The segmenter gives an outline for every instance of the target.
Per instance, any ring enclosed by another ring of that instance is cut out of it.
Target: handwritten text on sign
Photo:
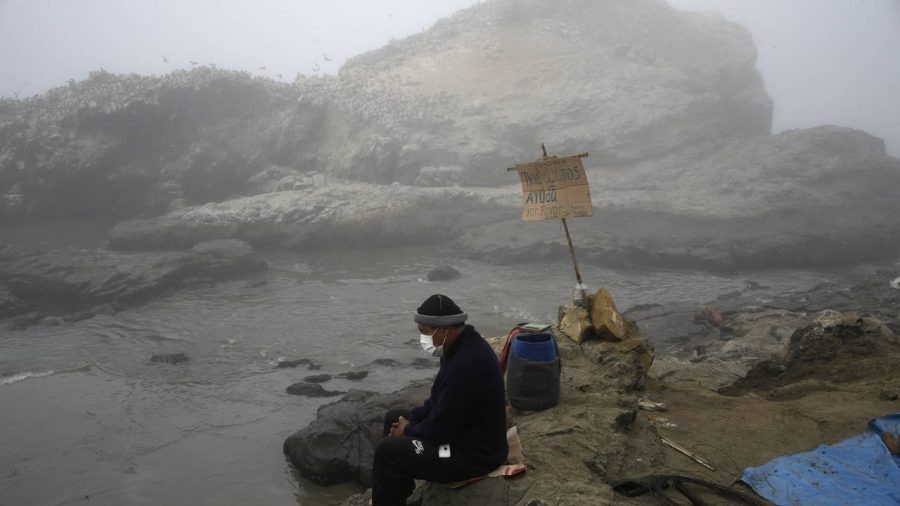
[[[575,217],[592,217],[592,209],[589,186],[580,156],[550,158],[530,163],[516,165],[515,169],[518,173],[522,184],[523,200],[523,221],[534,221]]]

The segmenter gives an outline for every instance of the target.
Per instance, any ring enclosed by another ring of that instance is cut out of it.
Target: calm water
[[[214,504],[218,506],[256,504],[325,504],[353,488],[321,489],[298,480],[282,453],[282,440],[311,421],[324,400],[290,396],[284,388],[314,371],[276,368],[279,359],[310,358],[322,364],[319,374],[368,369],[371,374],[361,382],[334,379],[323,386],[331,390],[359,388],[389,392],[435,371],[370,365],[377,358],[391,358],[405,365],[421,356],[411,312],[432,292],[450,294],[470,315],[470,321],[485,335],[503,335],[517,321],[554,321],[558,305],[570,297],[573,281],[567,258],[555,264],[500,266],[457,260],[433,251],[399,250],[318,254],[267,254],[271,269],[258,277],[191,288],[120,313],[71,324],[44,324],[17,331],[3,331],[0,346],[0,504]],[[784,291],[807,288],[837,274],[785,271],[723,276],[692,272],[658,271],[612,272],[585,264],[582,275],[591,288],[608,287],[622,310],[639,303],[670,301],[705,301],[742,287],[748,278]],[[443,284],[422,281],[431,268],[447,263],[462,271],[463,277]],[[175,365],[150,362],[152,354],[185,353],[191,361]]]

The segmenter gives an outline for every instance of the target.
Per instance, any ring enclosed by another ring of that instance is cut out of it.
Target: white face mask
[[[425,352],[430,354],[433,356],[440,356],[442,352],[443,343],[439,346],[434,346],[433,341],[433,335],[437,332],[436,328],[432,335],[420,334],[420,345]]]

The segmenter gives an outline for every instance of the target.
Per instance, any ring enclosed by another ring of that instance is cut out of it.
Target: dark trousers
[[[439,448],[442,444],[404,436],[383,437],[376,446],[373,467],[373,506],[404,506],[407,498],[415,488],[414,479],[443,483],[461,481],[484,475],[493,469],[485,470],[483,464],[471,461],[463,452],[450,446],[450,458],[439,456]],[[385,415],[383,435],[387,435],[391,425],[400,416],[408,417],[409,411],[401,409],[392,409]]]

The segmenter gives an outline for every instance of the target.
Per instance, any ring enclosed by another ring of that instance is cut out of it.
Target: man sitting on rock
[[[376,447],[373,468],[373,506],[402,506],[414,488],[414,479],[443,483],[459,482],[483,476],[504,463],[508,451],[506,435],[506,412],[503,380],[497,356],[490,346],[471,325],[464,325],[467,315],[448,296],[436,294],[429,297],[417,310],[414,320],[418,325],[421,343],[426,350],[442,350],[440,368],[431,388],[430,396],[422,405],[411,410],[393,409],[386,414],[383,438]]]

